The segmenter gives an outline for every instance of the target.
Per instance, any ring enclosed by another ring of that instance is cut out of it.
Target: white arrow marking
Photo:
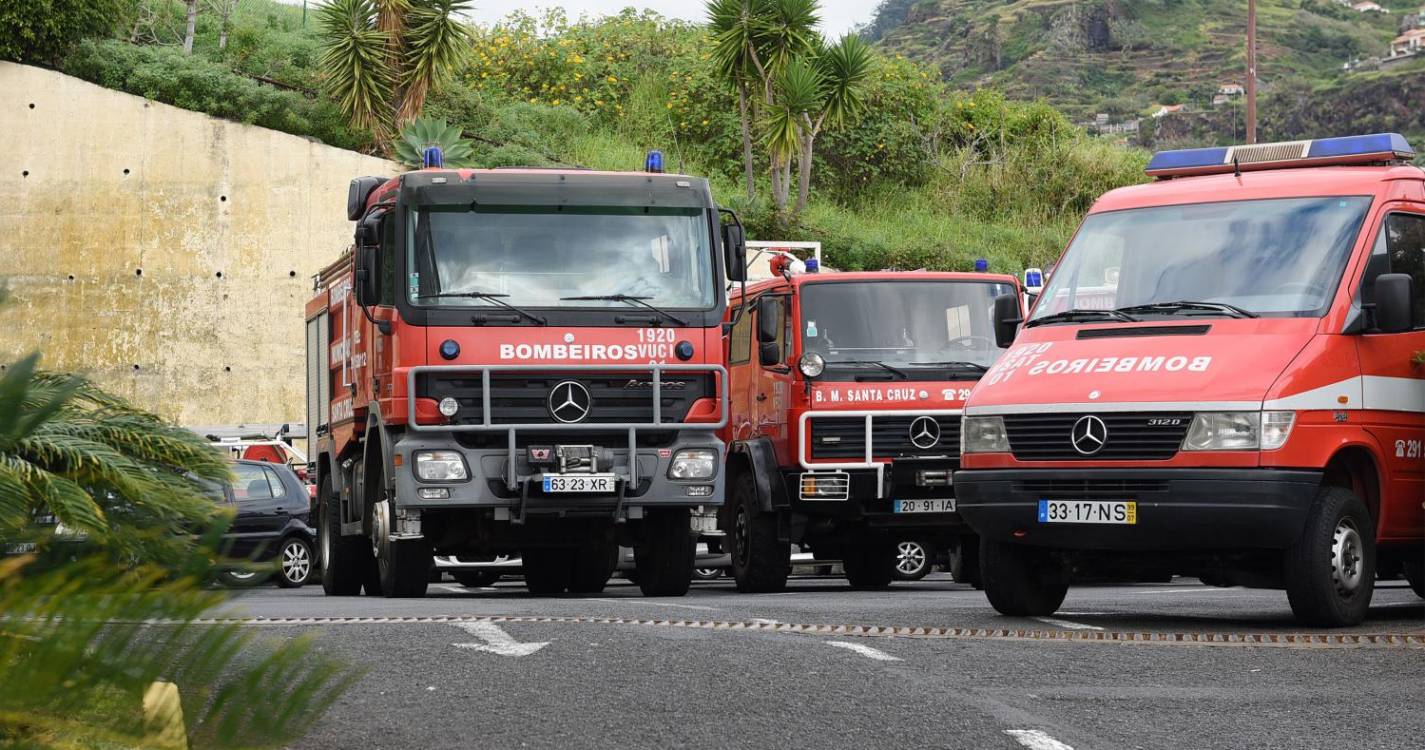
[[[1072,630],[1087,630],[1102,631],[1102,627],[1060,619],[1049,617],[1032,617],[1032,619],[1048,624]]]
[[[503,656],[526,656],[534,653],[547,646],[549,642],[520,643],[494,623],[484,622],[469,622],[454,624],[485,643],[458,643],[452,644],[458,648],[487,652]]]
[[[1005,734],[1012,737],[1028,750],[1074,750],[1071,746],[1059,741],[1041,730],[1005,730]]]
[[[849,650],[871,659],[883,661],[900,661],[901,659],[878,649],[860,644],[840,641],[826,641],[828,645]]]

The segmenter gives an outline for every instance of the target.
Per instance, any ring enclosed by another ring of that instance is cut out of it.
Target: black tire
[[[1283,570],[1289,603],[1294,614],[1301,623],[1314,626],[1333,627],[1356,625],[1363,621],[1370,605],[1375,581],[1375,561],[1374,524],[1366,507],[1350,490],[1338,487],[1322,487],[1318,491],[1300,537],[1283,555]]]
[[[706,581],[715,580],[719,578],[724,574],[722,568],[695,568],[693,572],[695,580]]]
[[[568,587],[570,592],[581,594],[594,594],[603,592],[617,565],[618,547],[611,539],[595,544],[591,544],[575,550],[571,556],[571,568]]]
[[[696,538],[690,528],[690,509],[684,508],[648,509],[639,531],[634,549],[635,565],[638,576],[638,584],[643,595],[651,597],[684,596],[690,587],[696,551]]]
[[[1069,588],[1061,566],[1048,551],[1040,548],[981,539],[980,549],[981,575],[987,597],[993,607],[1003,615],[1025,617],[1052,615],[1061,606]]]
[[[896,544],[890,541],[871,541],[862,543],[848,544],[843,547],[843,573],[852,587],[864,590],[886,588],[891,582],[895,571],[896,557]]]
[[[277,561],[277,568],[274,578],[280,588],[298,588],[304,585],[311,579],[315,563],[312,546],[306,539],[299,536],[292,536],[284,539],[280,545]]]
[[[468,571],[452,572],[453,579],[458,583],[467,588],[477,588],[488,587],[500,580],[501,574],[494,571],[482,570]]]
[[[391,537],[395,521],[395,510],[383,475],[379,484],[373,487],[368,486],[368,491],[374,491],[377,500],[372,506],[371,537],[381,593],[388,598],[421,598],[425,596],[430,582],[430,572],[433,561],[429,541],[424,538],[398,540]],[[368,596],[372,593],[368,584]]]
[[[978,590],[983,590],[984,586],[980,563],[980,544],[977,537],[969,537],[960,539],[950,555],[950,572],[954,581],[969,584]]]
[[[1403,565],[1403,573],[1411,588],[1418,597],[1425,598],[1425,561],[1416,560],[1412,561],[1406,561]]]
[[[729,531],[727,543],[731,559],[731,572],[740,593],[765,593],[783,591],[791,571],[789,543],[778,540],[776,514],[761,512],[758,506],[754,476],[749,471],[739,471],[732,479],[731,495],[733,526]]]
[[[527,590],[535,596],[551,596],[560,594],[569,588],[572,568],[573,552],[567,549],[550,549],[535,548],[522,551],[522,564]]]
[[[322,585],[324,593],[329,596],[360,596],[373,564],[370,542],[363,536],[341,536],[340,523],[336,510],[337,500],[333,493],[329,475],[322,478],[318,497],[319,511],[319,524],[318,528]]]
[[[893,566],[893,576],[895,580],[910,581],[922,580],[933,568],[934,547],[929,543],[919,540],[901,540],[895,543]]]

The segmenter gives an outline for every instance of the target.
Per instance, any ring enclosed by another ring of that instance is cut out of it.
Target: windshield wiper
[[[1084,321],[1105,318],[1124,322],[1140,322],[1139,319],[1120,310],[1108,309],[1084,309],[1076,308],[1040,317],[1029,321],[1024,326],[1029,327],[1050,323]]]
[[[979,363],[964,361],[939,361],[937,362],[915,362],[905,363],[912,366],[933,367],[950,367],[964,369],[969,369],[984,373],[988,371],[989,367]]]
[[[1259,318],[1258,314],[1240,307],[1226,303],[1199,301],[1179,300],[1181,301],[1154,303],[1118,308],[1119,312],[1134,313],[1160,313],[1171,314],[1184,310],[1196,310],[1222,313],[1234,318]]]
[[[506,302],[502,299],[511,295],[479,291],[469,291],[467,292],[453,292],[419,295],[417,299],[463,298],[484,300],[511,311],[522,317],[542,326],[547,325],[547,320]]]
[[[662,315],[681,327],[687,327],[689,323],[669,312],[647,302],[652,297],[628,295],[621,294],[603,295],[573,296],[559,298],[563,301],[614,301],[631,303],[645,308]]]
[[[847,364],[858,365],[871,365],[881,368],[903,380],[909,379],[907,374],[903,371],[878,360],[835,360],[826,362],[827,366]]]

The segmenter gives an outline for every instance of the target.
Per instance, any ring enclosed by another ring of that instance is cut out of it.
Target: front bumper
[[[801,482],[804,472],[784,471],[783,476],[793,512],[809,518],[861,523],[872,527],[933,529],[963,529],[964,523],[958,512],[898,513],[894,510],[895,500],[954,500],[957,496],[954,484],[942,486],[918,486],[916,476],[920,471],[942,471],[952,473],[956,463],[951,461],[909,459],[879,464],[876,470],[852,470],[844,472],[849,480],[849,496],[845,499],[804,499],[801,494]],[[825,472],[816,472],[812,476],[825,476]]]
[[[1287,548],[1299,537],[1323,475],[1319,471],[1264,469],[1016,469],[1008,470],[962,470],[955,474],[959,512],[971,528],[985,538],[1062,549],[1122,551],[1200,552]],[[1040,500],[1131,500],[1137,502],[1137,522],[1133,525],[1042,523],[1037,519]]]

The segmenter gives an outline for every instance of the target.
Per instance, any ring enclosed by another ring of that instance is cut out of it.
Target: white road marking
[[[1003,730],[1008,735],[1030,750],[1074,750],[1071,746],[1059,741],[1041,730]]]
[[[878,649],[860,644],[841,641],[826,641],[827,645],[845,649],[854,652],[871,659],[882,661],[901,661],[901,659]]]
[[[1058,627],[1066,628],[1072,630],[1091,630],[1100,631],[1104,628],[1096,626],[1048,617],[1032,617],[1031,619]]]
[[[547,646],[549,642],[520,643],[496,624],[487,622],[452,623],[485,643],[453,643],[458,648],[486,652],[504,656],[526,656],[534,653]]]
[[[587,598],[583,600],[598,602],[616,604],[630,604],[644,606],[666,607],[702,611],[718,611],[715,607],[658,602],[638,599]]]
[[[1241,591],[1237,589],[1207,588],[1185,587],[1186,588],[1142,590],[1132,591],[1131,593],[1142,595],[1169,594],[1195,593],[1200,595],[1207,594],[1237,594]]]
[[[751,618],[750,621],[758,624],[775,625],[780,624],[780,621],[774,619],[762,618]]]

